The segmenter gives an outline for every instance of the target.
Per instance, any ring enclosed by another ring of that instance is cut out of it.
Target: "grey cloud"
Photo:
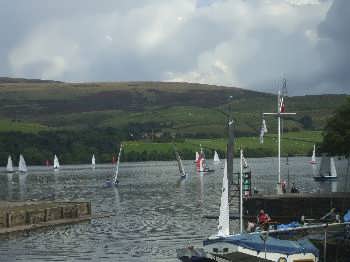
[[[0,33],[4,40],[0,44],[0,60],[9,62],[0,64],[0,74],[35,78],[45,77],[68,81],[179,80],[240,86],[245,88],[275,92],[277,87],[275,82],[284,76],[288,78],[289,88],[292,95],[308,93],[333,92],[349,92],[350,80],[346,71],[349,66],[349,57],[347,49],[349,45],[349,1],[335,0],[323,21],[323,17],[331,0],[322,0],[319,5],[316,0],[295,1],[289,0],[272,0],[268,5],[266,1],[208,0],[173,1],[155,0],[144,1],[115,0],[95,1],[77,0],[50,1],[29,0],[25,1],[0,1]]]

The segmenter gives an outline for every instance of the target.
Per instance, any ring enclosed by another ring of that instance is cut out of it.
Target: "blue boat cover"
[[[288,255],[297,254],[311,253],[318,257],[319,255],[319,251],[308,239],[304,238],[296,241],[286,240],[282,240],[272,237],[268,236],[266,242],[266,251]],[[219,243],[222,242],[231,244],[252,250],[254,250],[259,253],[265,251],[265,246],[262,234],[239,234],[231,236],[205,240],[203,243],[204,246],[215,243]]]
[[[344,216],[344,222],[350,222],[350,209],[348,210],[347,211],[347,212]]]
[[[300,223],[294,221],[288,224],[281,224],[277,225],[277,228],[278,230],[283,229],[287,229],[299,227],[301,226]]]

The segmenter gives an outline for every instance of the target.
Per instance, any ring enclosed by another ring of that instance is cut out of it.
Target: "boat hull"
[[[181,261],[186,262],[214,262],[216,261],[208,257],[207,256],[204,250],[200,248],[196,249],[192,247],[188,247],[186,248],[178,249],[176,250],[177,254],[177,258]]]
[[[313,178],[315,179],[313,180],[318,181],[330,181],[335,180],[338,178],[334,176],[317,176]]]
[[[241,247],[241,246],[230,245],[226,243],[217,243],[217,244],[206,246],[205,249],[212,257],[216,257],[224,259],[228,261],[253,262],[259,262],[266,259],[266,261],[281,261],[289,262],[304,261],[317,262],[318,258],[314,254],[308,253],[303,253],[286,255],[281,253],[273,252],[256,251],[251,249]],[[227,252],[224,252],[226,248]],[[212,252],[215,250],[216,252]]]

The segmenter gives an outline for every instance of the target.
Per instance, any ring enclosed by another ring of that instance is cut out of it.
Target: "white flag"
[[[263,137],[264,139],[264,134],[268,132],[266,125],[266,123],[264,119],[262,121],[262,125],[260,131],[260,142],[262,145],[264,141]]]
[[[268,131],[266,125],[265,119],[263,119],[262,122],[262,127],[264,131],[264,133],[267,133]]]

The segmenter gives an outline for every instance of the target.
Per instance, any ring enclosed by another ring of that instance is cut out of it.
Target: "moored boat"
[[[337,179],[337,173],[335,165],[334,158],[333,157],[329,157],[325,155],[323,155],[321,161],[321,163],[319,171],[319,175],[314,177],[314,180],[318,181],[322,181],[333,180]]]

